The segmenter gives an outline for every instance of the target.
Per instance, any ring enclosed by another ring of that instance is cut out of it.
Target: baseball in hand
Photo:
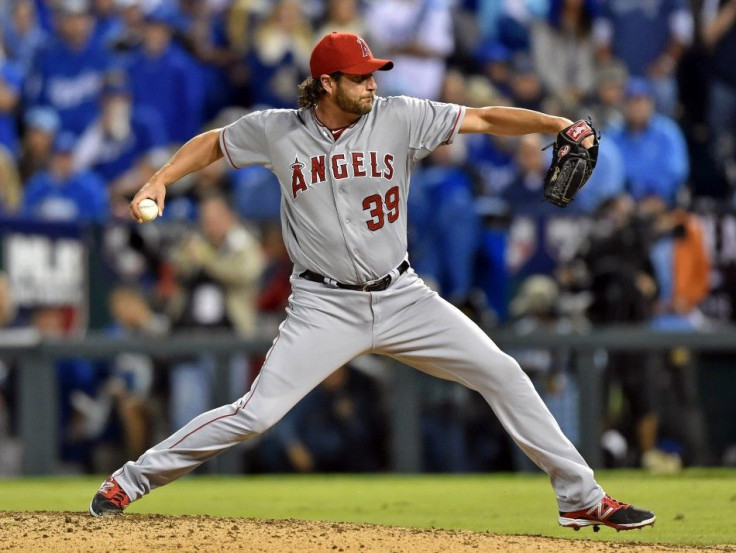
[[[145,198],[139,202],[138,207],[140,212],[141,218],[143,222],[148,222],[153,220],[157,217],[159,212],[157,203],[149,198]]]

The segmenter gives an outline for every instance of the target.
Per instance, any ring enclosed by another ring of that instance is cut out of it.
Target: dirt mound
[[[169,551],[190,552],[253,551],[271,553],[309,553],[340,552],[443,553],[489,551],[518,552],[619,552],[623,551],[641,553],[670,551],[703,553],[704,548],[678,548],[653,545],[642,545],[520,536],[504,536],[464,531],[426,530],[355,524],[318,522],[295,520],[261,520],[196,516],[128,515],[121,517],[93,518],[85,513],[71,512],[0,512],[0,551],[115,552]],[[710,550],[736,552],[729,546]]]

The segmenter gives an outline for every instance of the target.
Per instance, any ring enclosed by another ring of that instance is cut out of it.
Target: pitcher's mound
[[[553,553],[621,552],[623,547],[628,552],[703,552],[704,548],[677,548],[672,546],[642,545],[522,536],[506,536],[466,531],[420,530],[362,524],[318,522],[295,520],[262,520],[197,516],[174,516],[127,514],[121,517],[92,518],[84,512],[0,512],[0,551],[113,552],[175,551],[180,553],[193,552],[255,551],[269,553],[381,552],[392,553],[446,553],[487,551]]]

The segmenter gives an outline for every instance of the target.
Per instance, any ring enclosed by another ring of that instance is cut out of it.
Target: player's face
[[[337,87],[335,97],[335,102],[340,109],[346,112],[358,115],[363,115],[369,113],[372,109],[376,94],[377,86],[372,73],[364,75],[350,75],[344,74],[337,82]]]

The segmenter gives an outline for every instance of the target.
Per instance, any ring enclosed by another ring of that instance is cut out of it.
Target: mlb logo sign
[[[580,141],[583,138],[592,132],[592,130],[588,124],[584,121],[578,121],[566,131],[566,135],[571,139],[576,142]]]

